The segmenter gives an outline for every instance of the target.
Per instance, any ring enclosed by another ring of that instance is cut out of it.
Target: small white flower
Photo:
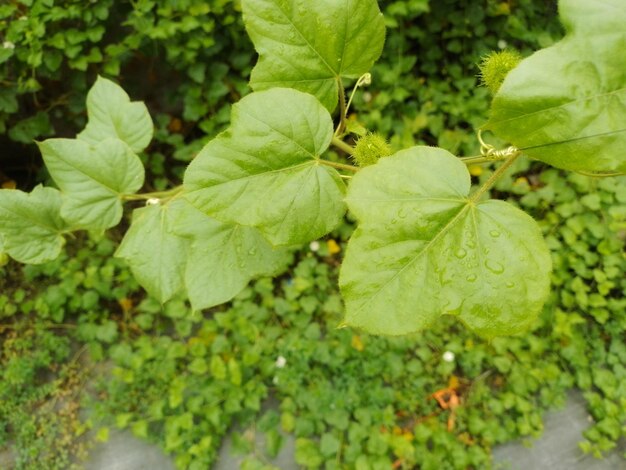
[[[453,352],[449,351],[445,351],[443,355],[442,354],[442,359],[446,362],[453,362],[455,359],[455,355]]]
[[[15,49],[15,44],[12,42],[8,41],[4,41],[3,44],[3,48],[6,49]]]
[[[317,241],[312,241],[309,246],[309,247],[311,251],[316,252],[318,251],[320,247],[320,243]]]
[[[278,368],[284,368],[287,362],[286,358],[282,356],[278,356],[278,357],[275,362],[275,366]]]
[[[278,385],[279,381],[279,378],[276,376],[274,376],[272,380],[272,381],[274,385]]]
[[[158,198],[149,198],[146,202],[146,206],[156,205],[160,204],[160,199]]]
[[[371,102],[372,98],[372,94],[369,92],[364,92],[362,96],[364,102],[367,103]]]
[[[497,44],[497,47],[500,49],[505,49],[508,45],[507,41],[502,39],[500,39]]]

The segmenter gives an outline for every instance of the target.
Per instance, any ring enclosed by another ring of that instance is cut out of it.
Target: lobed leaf
[[[224,222],[257,227],[275,245],[288,245],[307,242],[327,233],[340,223],[345,211],[343,200],[345,187],[338,173],[333,169],[320,164],[319,155],[328,148],[333,134],[333,125],[330,115],[313,96],[295,90],[278,88],[248,95],[233,107],[231,125],[229,129],[207,144],[190,165],[185,173],[184,184],[188,200],[204,213]]]
[[[382,52],[385,36],[384,20],[375,0],[318,0],[314,2],[303,0],[242,0],[244,24],[259,54],[258,62],[252,71],[250,85],[256,92],[274,87],[289,87],[315,95],[330,112],[336,107],[338,100],[338,85],[342,78],[356,78],[369,71]]]
[[[549,253],[538,226],[529,215],[502,201],[478,201],[469,196],[470,176],[464,164],[445,150],[427,147],[416,147],[400,152],[360,171],[352,180],[347,197],[348,206],[360,223],[348,245],[340,276],[340,285],[346,306],[346,323],[372,333],[396,335],[418,331],[432,324],[443,314],[455,315],[477,333],[486,336],[517,333],[526,329],[539,313],[548,294],[551,262]]]
[[[509,73],[493,102],[489,122],[484,127],[521,149],[530,156],[560,168],[578,171],[611,171],[626,172],[626,97],[626,5],[623,0],[604,0],[598,3],[585,0],[561,0],[559,5],[561,18],[567,31],[565,38],[553,46],[537,52],[523,61]]]
[[[52,177],[62,191],[64,196],[61,214],[68,222],[77,227],[92,229],[104,229],[117,225],[123,214],[121,195],[135,192],[142,187],[144,179],[144,169],[140,160],[123,141],[113,138],[109,138],[93,144],[78,139],[49,139],[38,144],[44,161]]]
[[[190,254],[185,271],[185,284],[189,298],[194,309],[208,308],[225,302],[231,299],[245,287],[251,279],[264,275],[275,274],[284,268],[291,260],[290,252],[283,248],[273,248],[257,229],[236,224],[228,224],[222,223],[205,215],[189,204],[178,201],[178,215],[175,222],[177,234],[191,238]]]
[[[77,137],[91,144],[96,144],[106,139],[117,138],[126,143],[135,153],[139,153],[147,147],[153,136],[153,123],[147,108],[143,102],[131,102],[129,96],[120,86],[105,78],[98,76],[97,80],[88,93],[87,98],[87,110],[89,119],[86,127]]]
[[[35,264],[43,263],[57,258],[64,243],[63,233],[69,227],[59,214],[61,206],[61,195],[58,190],[41,186],[37,186],[30,194],[17,190],[0,190],[0,249],[19,262]]]
[[[189,245],[189,240],[173,233],[173,218],[175,214],[172,204],[162,205],[157,204],[134,210],[132,223],[116,252],[115,256],[126,260],[139,283],[152,295],[163,304],[182,289],[184,284],[184,275]]]

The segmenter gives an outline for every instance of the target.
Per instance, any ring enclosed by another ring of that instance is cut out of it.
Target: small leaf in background
[[[297,463],[308,468],[318,468],[322,464],[324,460],[316,443],[310,439],[302,438],[297,438],[295,445],[295,459]]]
[[[96,440],[100,442],[107,442],[109,439],[109,428],[107,427],[102,427],[100,428],[99,428],[96,434]]]
[[[35,139],[42,136],[48,136],[53,134],[53,129],[50,122],[49,115],[41,110],[36,115],[22,120],[9,129],[8,134],[11,139],[26,144],[32,144]]]
[[[144,181],[144,168],[138,156],[133,153],[125,143],[115,138],[108,138],[92,145],[80,140],[72,139],[49,139],[38,144],[50,174],[62,191],[64,198],[61,211],[64,218],[73,226],[90,229],[106,229],[118,224],[123,214],[121,195],[134,193],[140,189]]]
[[[133,152],[138,153],[145,149],[151,141],[153,133],[153,123],[147,108],[143,102],[131,102],[129,97],[120,86],[109,80],[99,76],[87,95],[87,109],[89,121],[85,129],[77,137],[93,145],[109,138],[118,138],[127,144]]]
[[[240,366],[238,362],[234,358],[230,358],[227,365],[231,383],[234,385],[239,386],[242,384],[242,374]]]
[[[217,355],[211,356],[210,367],[210,371],[212,375],[215,379],[222,380],[226,379],[227,372],[226,365],[221,357]]]
[[[626,38],[623,31],[626,20],[626,3],[622,0],[605,0],[601,2],[590,2],[586,0],[562,0],[559,4],[560,15],[567,32],[565,38],[551,47],[538,51],[523,61],[508,74],[492,104],[490,120],[484,128],[492,131],[499,137],[524,150],[529,156],[560,168],[577,171],[613,171],[626,172],[626,73]]]
[[[309,242],[327,233],[339,224],[345,212],[343,198],[345,186],[336,170],[320,164],[319,157],[329,146],[333,133],[333,124],[330,115],[313,96],[292,89],[276,88],[271,90],[249,94],[233,107],[231,127],[207,144],[192,162],[185,173],[184,184],[187,199],[204,213],[222,221],[257,227],[273,245],[289,245]]]
[[[353,177],[347,198],[348,206],[360,223],[348,245],[340,276],[340,285],[346,306],[346,323],[371,333],[398,335],[418,331],[431,325],[443,314],[454,315],[479,334],[487,337],[518,333],[528,328],[541,310],[549,292],[551,259],[540,230],[533,218],[511,205],[497,200],[478,201],[469,196],[470,176],[465,165],[445,150],[429,147],[413,147],[381,160],[378,164],[363,169]]]
[[[256,91],[277,87],[287,87],[313,94],[331,112],[338,104],[338,82],[343,78],[357,78],[369,71],[382,52],[385,36],[384,19],[375,0],[358,0],[347,2],[327,1],[243,0],[242,5],[246,29],[259,54],[259,59],[251,74],[250,85]]]
[[[0,190],[0,236],[3,240],[4,250],[8,255],[20,262],[36,264],[52,260],[57,258],[64,243],[63,232],[68,228],[67,224],[59,215],[61,207],[61,193],[56,189],[37,186],[30,194],[17,190]]]

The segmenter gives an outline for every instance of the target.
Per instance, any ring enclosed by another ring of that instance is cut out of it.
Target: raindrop
[[[467,254],[466,250],[462,249],[464,248],[460,248],[455,252],[455,256],[460,259],[464,259]]]
[[[500,236],[500,232],[496,230],[493,230],[488,233],[493,237],[496,238]]]
[[[475,282],[477,279],[477,275],[475,274],[471,274],[467,276],[466,279],[469,282]]]
[[[401,208],[398,212],[398,217],[403,219],[406,218],[407,214],[405,208]]]
[[[506,285],[507,288],[512,288],[516,285],[512,282],[507,282]]]
[[[500,263],[496,261],[489,260],[485,262],[485,267],[495,274],[501,274],[504,270],[504,266]]]

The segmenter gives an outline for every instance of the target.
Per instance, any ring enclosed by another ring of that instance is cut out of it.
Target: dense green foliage
[[[385,468],[399,459],[406,468],[416,465],[423,469],[488,467],[490,447],[520,436],[539,436],[543,410],[562,404],[565,391],[575,385],[583,391],[595,423],[586,434],[583,448],[598,453],[611,449],[623,434],[625,382],[623,332],[626,326],[624,236],[626,219],[624,181],[573,176],[564,179],[555,169],[543,174],[540,180],[518,167],[520,178],[503,181],[500,189],[537,217],[553,253],[553,289],[549,303],[529,335],[485,342],[447,320],[426,333],[401,339],[384,339],[335,328],[343,312],[335,284],[338,254],[330,254],[331,243],[298,252],[290,276],[274,281],[264,278],[246,289],[227,307],[206,318],[191,314],[180,298],[170,302],[163,311],[153,298],[144,299],[123,263],[110,257],[115,245],[105,238],[48,264],[21,269],[12,262],[1,273],[14,287],[0,297],[3,329],[2,391],[4,438],[20,439],[21,468],[37,468],[36,459],[60,459],[63,455],[42,455],[38,449],[60,429],[44,420],[40,439],[29,422],[39,419],[28,411],[66,389],[62,364],[86,345],[92,362],[108,358],[114,365],[98,385],[97,400],[86,398],[92,423],[126,428],[159,444],[174,455],[180,468],[204,468],[214,459],[222,437],[235,421],[242,426],[234,446],[248,455],[249,468],[257,468],[281,446],[283,431],[297,436],[297,461],[311,468],[327,465],[351,468]],[[460,399],[452,432],[447,431],[450,410],[442,410],[431,394],[451,386]],[[353,228],[346,225],[332,236],[343,247]],[[279,402],[278,411],[260,411],[262,403],[271,396]],[[254,432],[265,434],[265,451],[254,447]],[[39,377],[46,368],[53,372],[43,389]],[[452,362],[444,361],[444,352],[455,353]],[[39,336],[25,333],[35,327]],[[38,285],[37,291],[20,286]],[[90,423],[74,424],[80,430]],[[19,333],[20,343],[10,339]]]
[[[565,391],[575,385],[584,391],[594,423],[580,447],[597,455],[614,447],[624,434],[626,383],[623,332],[626,327],[624,233],[626,226],[624,179],[591,179],[517,161],[512,170],[520,178],[499,180],[495,192],[536,217],[549,246],[554,268],[549,302],[525,335],[486,343],[443,316],[425,333],[400,339],[376,338],[336,327],[344,313],[336,286],[339,260],[354,227],[344,224],[310,249],[273,249],[257,228],[203,219],[182,201],[135,210],[134,236],[124,241],[117,255],[135,260],[131,274],[123,261],[112,258],[116,245],[107,238],[69,240],[68,253],[51,263],[23,268],[12,262],[0,269],[0,447],[12,448],[17,468],[68,468],[70,453],[84,454],[83,434],[92,427],[117,426],[158,443],[184,468],[207,468],[232,423],[242,426],[234,445],[247,456],[246,468],[267,468],[265,454],[275,455],[288,432],[296,437],[296,460],[304,466],[334,468],[446,468],[489,467],[491,446],[517,437],[540,435],[542,410],[562,403]],[[84,9],[72,1],[22,0],[0,7],[0,80],[10,85],[0,91],[0,125],[9,126],[8,137],[23,142],[53,133],[73,136],[85,125],[84,97],[97,72],[119,78],[134,99],[146,98],[155,118],[155,139],[140,156],[148,171],[147,189],[162,190],[183,178],[175,160],[189,160],[206,138],[227,125],[231,103],[250,91],[245,87],[253,61],[252,47],[245,36],[236,1],[98,2],[98,8]],[[374,129],[389,137],[395,150],[420,143],[439,145],[457,154],[478,152],[473,130],[485,122],[489,99],[487,90],[476,87],[476,64],[487,51],[512,45],[525,52],[550,45],[560,35],[553,8],[542,2],[469,2],[460,9],[457,1],[380,1],[388,30],[383,59],[372,68],[373,82],[365,93],[357,92],[347,128],[357,136]],[[117,195],[135,192],[140,172],[126,185],[94,183],[87,170],[77,179],[64,181],[65,167],[75,162],[54,151],[54,145],[81,146],[80,140],[47,140],[46,162],[59,186],[78,196],[65,206],[64,218],[87,221],[92,229],[116,224],[121,214]],[[52,259],[60,252],[65,222],[56,217],[61,205],[55,190],[39,188],[31,194],[17,193],[13,202],[47,224],[11,226],[19,246],[4,246],[18,261]],[[82,140],[102,149],[103,174],[115,173],[117,155],[98,131],[107,128],[140,153],[149,141],[118,134],[129,129],[128,123],[115,124],[116,105],[100,119],[91,112]],[[201,316],[196,309],[225,302],[257,276],[282,272],[290,262],[288,274],[276,279],[260,279],[243,290],[232,303]],[[84,219],[82,203],[114,206],[111,218]],[[434,398],[441,389],[461,405],[444,409]],[[31,251],[28,238],[49,237],[48,251]],[[156,228],[174,218],[177,231],[160,238]],[[471,165],[468,172],[484,182],[490,173]],[[164,277],[151,277],[155,264],[172,268]],[[176,254],[187,249],[197,254],[184,265]],[[254,433],[264,433],[265,449],[254,448]],[[176,292],[184,282],[194,310]],[[260,411],[265,400],[278,401],[278,410]],[[210,145],[230,146],[228,133]],[[201,250],[207,244],[227,247],[220,252]],[[205,282],[222,283],[219,290],[207,292]],[[146,298],[133,279],[141,281],[152,296]],[[85,406],[86,418],[78,419],[79,405]],[[109,432],[104,427],[95,436],[104,440]],[[266,226],[264,237],[280,234]],[[219,266],[233,267],[226,278]],[[156,300],[174,297],[162,307]],[[129,97],[117,95],[125,107]]]

